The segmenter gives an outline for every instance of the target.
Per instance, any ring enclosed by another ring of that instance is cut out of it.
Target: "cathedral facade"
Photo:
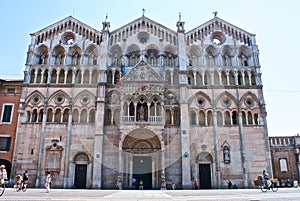
[[[254,35],[223,20],[215,15],[211,20],[189,31],[185,31],[183,22],[180,15],[174,31],[148,18],[143,16],[113,31],[110,30],[110,23],[106,17],[101,31],[93,28],[70,16],[31,35],[31,42],[28,49],[16,140],[16,144],[12,172],[18,173],[28,169],[31,176],[32,186],[42,187],[46,171],[51,171],[54,188],[83,188],[108,189],[115,188],[116,181],[122,189],[132,189],[142,180],[144,189],[161,189],[170,188],[173,183],[179,188],[190,189],[195,182],[203,189],[227,187],[228,179],[242,188],[253,188],[253,180],[265,169],[272,171],[268,138],[265,104],[263,95],[258,47]]]

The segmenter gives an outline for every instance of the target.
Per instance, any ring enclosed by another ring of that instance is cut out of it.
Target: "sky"
[[[42,1],[38,0],[5,0],[1,2],[0,21],[0,79],[22,79],[28,47],[30,43],[30,34],[40,30],[67,17],[72,16],[84,23],[98,30],[102,30],[102,23],[105,19],[106,13],[111,24],[111,31],[116,29],[142,16],[142,9],[145,9],[145,16],[175,31],[179,13],[180,12],[185,25],[186,32],[195,28],[213,18],[213,12],[218,11],[218,17],[246,31],[256,35],[256,40],[260,53],[260,59],[264,97],[266,103],[268,132],[270,136],[293,136],[300,132],[298,114],[300,114],[300,91],[299,78],[300,74],[299,49],[297,45],[297,38],[300,34],[299,12],[300,0],[253,0],[249,1],[243,0],[165,0],[153,0],[149,1],[139,0],[111,0],[107,1],[93,0],[78,1],[80,0],[61,0]]]

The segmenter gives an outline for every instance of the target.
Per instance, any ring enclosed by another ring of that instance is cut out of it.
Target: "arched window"
[[[53,116],[53,111],[50,107],[50,109],[48,109],[47,120],[47,122],[52,122]]]
[[[111,111],[110,109],[107,109],[105,113],[105,123],[104,121],[105,125],[110,125],[111,123],[111,114],[112,116]]]
[[[80,114],[80,123],[87,123],[87,110],[85,109],[83,109]]]
[[[238,112],[234,111],[232,113],[232,123],[233,125],[237,125],[238,123],[237,117],[237,113]]]
[[[229,111],[225,111],[224,115],[225,121],[225,125],[228,125],[226,126],[231,125],[231,120]]]
[[[171,112],[168,108],[165,112],[165,124],[170,125],[171,123]]]
[[[212,112],[213,111],[208,111],[207,114],[207,122],[208,126],[212,126],[213,125]]]
[[[74,109],[73,111],[72,118],[72,122],[74,123],[78,123],[79,114],[78,109]]]
[[[35,108],[32,113],[32,117],[31,121],[33,122],[37,122],[37,115],[38,117],[37,111]]]
[[[256,112],[254,115],[254,123],[257,125],[259,125],[259,116]]]
[[[248,120],[248,124],[251,125],[253,124],[253,121],[251,112],[249,111],[247,115]]]
[[[89,115],[89,123],[95,123],[95,109],[91,109]]]
[[[30,122],[30,119],[31,115],[30,111],[27,111],[26,114],[26,122]]]
[[[242,116],[242,122],[244,125],[247,124],[246,117],[246,115],[244,111],[241,112]]]
[[[41,109],[38,115],[38,122],[43,122],[44,111],[45,110]]]
[[[90,75],[89,70],[85,70],[84,72],[83,81],[84,84],[88,84],[89,82]]]
[[[196,113],[193,111],[191,111],[190,114],[190,124],[192,125],[196,125]]]
[[[68,122],[69,114],[69,109],[65,109],[63,113],[63,121],[64,123]]]
[[[174,110],[174,124],[178,126],[180,125],[180,110],[181,109],[177,108],[175,109]]]
[[[82,74],[81,70],[77,70],[76,73],[75,78],[75,82],[76,84],[80,84],[81,82],[81,72]]]
[[[204,111],[200,111],[199,114],[199,125],[201,126],[205,126],[205,115]]]
[[[61,120],[61,110],[59,109],[58,108],[55,112],[55,117],[54,122],[59,123]]]

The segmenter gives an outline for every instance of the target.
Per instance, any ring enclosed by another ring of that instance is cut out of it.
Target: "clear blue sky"
[[[157,1],[131,0],[113,0],[103,1],[95,0],[91,1],[61,0],[42,1],[34,0],[13,0],[9,1],[1,1],[0,24],[1,28],[0,43],[0,78],[23,78],[27,49],[30,42],[29,34],[35,32],[70,15],[100,31],[107,12],[111,23],[111,31],[134,20],[142,15],[142,8],[146,9],[145,16],[171,29],[176,30],[176,23],[178,19],[178,13],[181,12],[186,31],[190,30],[213,18],[212,11],[218,10],[218,16],[236,26],[256,35],[257,42],[260,52],[260,58],[264,93],[268,115],[267,119],[270,136],[296,135],[300,130],[298,115],[300,111],[300,87],[299,83],[300,67],[300,53],[297,42],[298,35],[300,36],[299,12],[300,5],[299,0],[253,0],[249,1],[243,0],[174,0],[170,1],[164,0]]]

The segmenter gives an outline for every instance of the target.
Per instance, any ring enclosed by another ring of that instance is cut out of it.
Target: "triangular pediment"
[[[186,33],[187,35],[192,33],[197,32],[201,30],[215,31],[221,30],[222,28],[226,27],[232,30],[234,30],[234,32],[240,33],[246,35],[250,37],[255,36],[255,34],[252,34],[230,23],[218,17],[215,17],[205,23],[191,30]]]
[[[170,32],[168,33],[176,34],[176,31],[175,31],[171,29],[166,27],[159,23],[144,16],[143,16],[139,18],[130,22],[123,26],[111,32],[111,34],[117,33],[123,30],[129,29],[129,31],[131,27],[136,27],[145,25],[143,26],[147,27],[156,27],[157,31],[159,29],[165,31]]]
[[[71,16],[69,16],[53,24],[31,34],[34,35],[38,35],[44,33],[53,33],[54,31],[56,32],[60,32],[60,29],[67,30],[71,30],[75,32],[80,30],[84,30],[89,31],[89,33],[101,34],[101,32],[90,26],[82,22]]]
[[[160,83],[164,81],[162,77],[150,66],[142,60],[125,75],[121,80],[121,82],[141,82],[146,83],[153,82],[160,82]]]

